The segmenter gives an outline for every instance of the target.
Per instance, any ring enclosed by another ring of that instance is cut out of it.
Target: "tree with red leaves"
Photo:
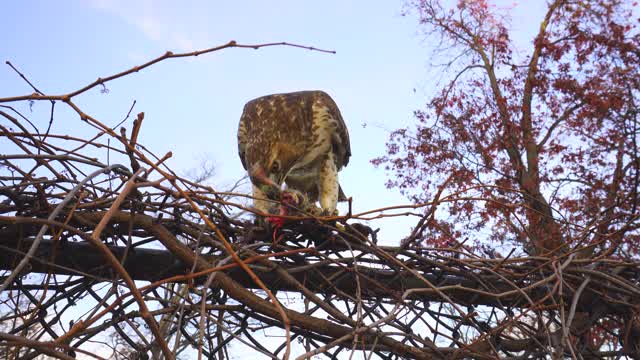
[[[428,214],[415,231],[411,241],[422,240],[429,245],[448,246],[468,240],[481,247],[489,240],[505,245],[502,249],[519,248],[531,254],[565,253],[582,246],[581,256],[637,257],[640,247],[638,187],[640,180],[638,105],[640,84],[640,38],[637,27],[637,4],[619,0],[549,1],[530,49],[516,49],[511,37],[507,16],[485,0],[459,0],[456,8],[446,8],[439,0],[416,0],[409,5],[417,11],[421,25],[451,59],[446,66],[451,77],[425,109],[416,112],[416,127],[399,129],[391,134],[386,155],[371,161],[395,174],[387,185],[399,189],[417,203],[432,203]]]

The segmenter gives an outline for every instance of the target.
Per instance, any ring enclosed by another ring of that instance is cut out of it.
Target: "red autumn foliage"
[[[436,212],[432,207],[421,237],[429,245],[445,246],[450,242],[470,240],[479,244],[504,244],[507,250],[514,245],[532,254],[593,244],[586,256],[608,255],[626,258],[637,256],[640,248],[638,187],[640,180],[638,105],[640,90],[640,42],[636,4],[620,0],[549,1],[537,33],[526,49],[517,49],[512,39],[506,14],[486,1],[459,0],[456,7],[447,8],[439,0],[414,0],[409,6],[418,14],[420,25],[436,43],[440,55],[448,55],[452,60],[446,65],[450,79],[422,110],[416,111],[416,125],[393,132],[387,145],[387,154],[371,161],[392,173],[388,186],[398,188],[416,203],[431,202],[440,194]]]

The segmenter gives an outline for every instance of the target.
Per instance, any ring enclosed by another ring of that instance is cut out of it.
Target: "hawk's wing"
[[[251,111],[252,106],[252,102],[248,102],[244,107],[239,124],[238,129],[237,135],[238,149],[238,153],[241,160],[243,166],[246,171],[247,169],[246,158],[245,158],[247,143],[247,124],[250,120],[249,119]]]
[[[331,143],[331,151],[333,152],[337,170],[339,170],[348,164],[351,153],[349,136],[347,127],[337,105],[331,97],[326,93],[322,91],[316,91],[314,92],[318,99],[319,105],[323,106],[328,112],[335,125],[335,131],[332,136]],[[348,199],[344,193],[342,187],[338,183],[338,201],[347,201]]]
[[[339,161],[338,168],[342,168],[348,164],[351,154],[349,134],[345,123],[339,110],[336,105],[335,109],[338,122],[338,126],[337,133],[338,141],[334,140],[333,143],[334,151],[338,156]]]
[[[336,130],[332,138],[332,150],[335,156],[337,169],[340,169],[348,164],[351,154],[349,134],[345,123],[337,105],[329,95],[322,91],[314,91],[319,97],[319,102],[328,110],[329,114],[335,122],[336,126]]]

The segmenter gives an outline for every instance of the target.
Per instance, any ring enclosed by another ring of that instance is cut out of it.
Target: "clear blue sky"
[[[230,49],[196,58],[169,60],[146,70],[108,84],[109,94],[102,94],[97,89],[76,99],[84,110],[106,124],[116,124],[124,117],[133,100],[137,100],[136,112],[144,111],[146,115],[139,141],[159,155],[172,151],[175,156],[169,163],[174,170],[181,172],[197,167],[202,156],[213,159],[218,170],[214,184],[221,190],[242,176],[244,172],[236,153],[236,129],[243,105],[247,100],[267,94],[308,89],[322,89],[331,94],[338,104],[350,130],[353,158],[340,175],[345,192],[354,198],[354,210],[359,211],[408,202],[395,190],[385,189],[385,171],[371,167],[369,160],[384,153],[389,131],[413,123],[413,110],[421,108],[434,88],[436,75],[429,70],[430,46],[419,33],[416,18],[401,16],[403,2],[377,1],[144,1],[104,0],[55,2],[57,1],[2,2],[0,60],[0,97],[32,93],[31,89],[3,62],[8,59],[18,67],[46,94],[59,94],[74,90],[94,80],[140,64],[169,50],[176,52],[198,50],[234,40],[251,44],[284,41],[335,50],[335,55],[290,48]],[[535,0],[516,8],[514,25],[525,46],[540,17],[544,2]],[[375,224],[383,227],[382,241],[393,245],[409,231],[414,219]],[[51,132],[71,134],[81,131],[78,116],[60,110]],[[47,112],[35,110],[33,119],[43,130],[48,120]]]

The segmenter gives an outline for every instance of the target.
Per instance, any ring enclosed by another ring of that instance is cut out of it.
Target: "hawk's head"
[[[282,185],[285,179],[299,159],[295,146],[285,143],[277,143],[270,149],[262,149],[267,151],[258,155],[256,161],[252,161],[253,165],[249,172],[253,183],[261,188],[269,198],[277,199]]]

